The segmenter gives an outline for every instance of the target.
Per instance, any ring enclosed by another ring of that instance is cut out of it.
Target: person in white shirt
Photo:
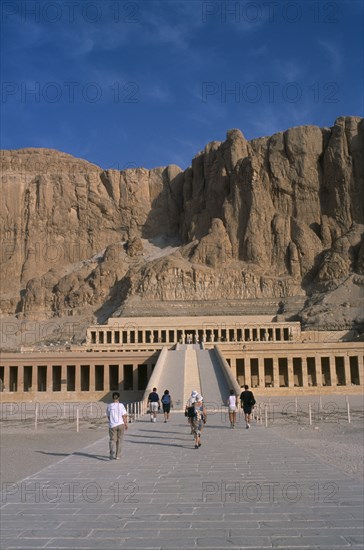
[[[109,423],[109,438],[110,436],[109,447],[110,454],[109,456],[110,460],[114,459],[119,460],[121,453],[122,438],[125,430],[128,430],[127,416],[127,412],[123,404],[119,402],[120,394],[117,392],[112,393],[113,403],[109,404],[106,411]]]
[[[234,390],[230,390],[230,394],[227,400],[230,424],[231,428],[234,428],[236,423],[237,400],[237,396],[234,394]]]

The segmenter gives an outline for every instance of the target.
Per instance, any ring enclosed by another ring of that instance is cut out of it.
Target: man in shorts
[[[249,390],[249,386],[245,384],[244,389],[244,390],[240,395],[241,406],[243,410],[245,415],[246,427],[248,430],[250,427],[251,413],[253,408],[256,403],[254,396],[252,391]]]
[[[157,413],[160,408],[160,401],[158,393],[156,392],[157,388],[154,387],[152,392],[149,394],[148,399],[148,404],[150,412],[150,418],[151,422],[156,422]]]

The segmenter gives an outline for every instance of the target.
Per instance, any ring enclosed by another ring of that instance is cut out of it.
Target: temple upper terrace
[[[248,342],[286,342],[291,341],[296,342],[301,340],[301,326],[299,322],[278,322],[271,316],[257,316],[251,317],[233,316],[207,317],[145,317],[109,318],[107,325],[92,325],[87,329],[86,346],[94,349],[108,349],[113,346],[123,347],[132,344],[160,344],[171,345],[189,343],[203,343],[208,344],[223,342],[228,343],[237,342],[241,343]]]

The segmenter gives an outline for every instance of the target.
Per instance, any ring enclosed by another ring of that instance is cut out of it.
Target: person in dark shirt
[[[243,410],[245,415],[246,427],[248,430],[250,427],[251,413],[253,408],[256,403],[254,396],[252,391],[249,390],[249,386],[245,384],[244,389],[244,390],[240,395],[241,406]]]
[[[170,409],[173,405],[171,397],[169,393],[169,390],[165,389],[164,394],[161,399],[163,409],[164,417],[164,423],[168,422],[169,419]]]
[[[154,387],[152,392],[149,394],[148,399],[148,404],[150,411],[150,418],[151,422],[156,422],[157,413],[160,408],[160,401],[158,393],[156,392],[157,388]]]

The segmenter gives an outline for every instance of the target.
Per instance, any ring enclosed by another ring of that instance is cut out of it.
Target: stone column
[[[288,387],[294,387],[294,381],[293,364],[293,360],[291,356],[287,356],[287,362],[288,380]]]
[[[265,378],[264,359],[262,358],[258,358],[258,384],[260,388],[264,388],[265,386]]]
[[[23,392],[24,390],[24,367],[23,365],[19,365],[18,368],[18,392]]]
[[[317,386],[320,387],[322,387],[322,373],[321,358],[319,355],[315,355],[314,357],[315,361],[315,369]]]
[[[47,392],[51,392],[53,389],[52,369],[52,366],[50,365],[46,365],[46,388]]]
[[[337,377],[336,373],[335,356],[331,355],[329,355],[330,374],[330,378],[331,386],[337,386]]]
[[[110,390],[110,377],[109,366],[104,360],[104,391],[109,392]]]
[[[278,357],[273,357],[273,380],[274,388],[280,387],[279,372],[279,366]]]
[[[10,366],[6,365],[8,366],[4,366],[4,381],[3,390],[7,392],[9,392],[10,387],[9,389],[10,370]]]
[[[90,381],[89,390],[90,392],[94,392],[95,390],[95,364],[90,364]]]
[[[32,390],[33,392],[37,392],[38,390],[38,366],[33,364],[32,367]],[[9,390],[9,384],[7,383],[6,385],[6,389]]]
[[[363,354],[359,354],[358,357],[358,366],[359,380],[359,384],[364,385],[364,359]]]
[[[231,364],[230,366],[232,374],[237,381],[237,374],[236,359],[237,358],[233,357],[231,359]]]
[[[138,390],[138,365],[133,364],[133,390]]]
[[[64,361],[61,364],[61,392],[66,392],[67,390],[67,367]]]
[[[251,386],[251,370],[250,357],[245,356],[244,361],[244,369],[245,381],[245,385],[249,385],[250,388]]]
[[[350,366],[349,357],[346,355],[344,355],[343,358],[344,365],[345,381],[345,385],[350,387],[351,383]]]
[[[81,391],[81,368],[80,364],[76,364],[78,363],[76,360],[75,369],[75,391],[77,392]]]
[[[305,356],[303,357],[301,357],[301,361],[302,377],[302,383],[304,388],[307,388],[308,386],[308,374],[307,357]]]

